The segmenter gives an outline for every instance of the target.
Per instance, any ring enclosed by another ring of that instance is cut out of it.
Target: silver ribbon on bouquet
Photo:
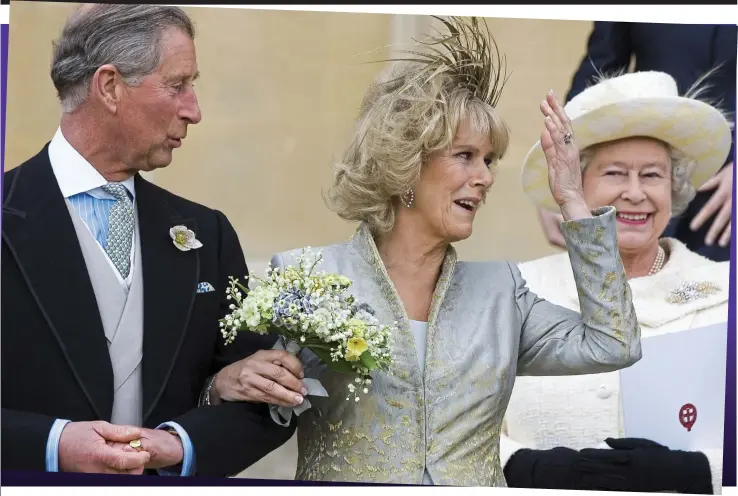
[[[287,427],[290,423],[293,413],[298,416],[305,411],[311,408],[311,403],[306,396],[329,397],[328,393],[318,379],[304,378],[302,381],[304,386],[307,390],[307,394],[303,396],[303,403],[293,407],[288,407],[276,405],[269,405],[270,415],[274,422],[282,426]],[[284,338],[280,336],[272,349],[279,350],[286,350],[295,357],[301,349],[300,345],[293,341],[285,342]]]

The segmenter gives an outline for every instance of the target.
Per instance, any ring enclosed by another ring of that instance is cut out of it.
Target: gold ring
[[[133,448],[137,451],[141,451],[142,447],[142,444],[140,439],[136,439],[129,442],[129,446]]]

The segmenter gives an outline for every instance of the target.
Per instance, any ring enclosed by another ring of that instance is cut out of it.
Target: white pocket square
[[[208,282],[200,282],[197,287],[197,293],[206,293],[215,291],[215,288]]]

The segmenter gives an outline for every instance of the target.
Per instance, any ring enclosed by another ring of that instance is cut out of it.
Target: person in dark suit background
[[[225,401],[215,393],[222,382],[263,391],[259,397],[293,404],[300,399],[286,393],[283,384],[300,392],[301,363],[285,351],[271,350],[275,338],[246,333],[225,347],[218,321],[229,311],[225,291],[230,276],[245,277],[248,271],[236,232],[223,213],[181,198],[145,180],[139,173],[168,166],[191,125],[202,119],[192,81],[198,76],[192,21],[180,8],[148,5],[84,5],[70,17],[54,49],[51,74],[64,111],[55,137],[34,157],[4,174],[4,201],[2,211],[2,469],[142,474],[228,476],[236,474],[286,442],[295,430],[274,424],[265,404]]]
[[[715,69],[708,79],[710,86],[702,97],[731,113],[734,123],[736,104],[736,50],[738,30],[735,25],[704,25],[637,23],[596,21],[588,40],[586,53],[572,80],[571,87],[566,97],[567,102],[594,82],[598,75],[628,70],[632,57],[636,58],[634,71],[659,71],[668,73],[675,78],[681,95],[704,75]],[[730,260],[730,253],[733,169],[735,137],[725,166],[701,188],[687,211],[672,221],[664,236],[674,237],[685,243],[689,249],[716,261]],[[552,245],[561,246],[563,242],[559,229],[559,220],[554,214],[538,212],[547,238]]]

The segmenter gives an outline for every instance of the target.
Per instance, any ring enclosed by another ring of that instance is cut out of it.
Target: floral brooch
[[[671,291],[666,301],[671,304],[685,304],[696,299],[701,299],[714,294],[720,291],[720,288],[712,282],[683,282],[679,287]]]
[[[197,249],[203,246],[201,242],[197,240],[194,232],[183,225],[179,225],[170,229],[169,233],[175,247],[181,251],[188,251],[193,249]]]

